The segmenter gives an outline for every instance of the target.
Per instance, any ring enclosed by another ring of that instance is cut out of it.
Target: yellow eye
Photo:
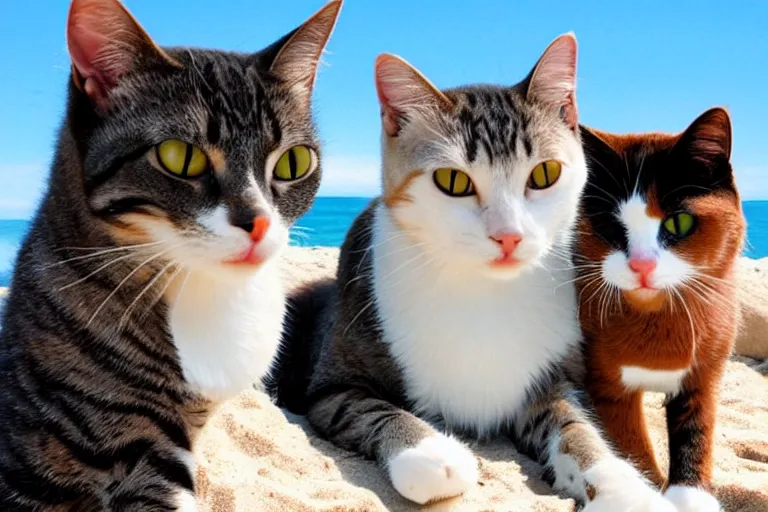
[[[162,167],[167,171],[175,175],[185,178],[193,178],[202,175],[208,168],[208,159],[205,153],[197,147],[179,140],[167,140],[155,147],[157,159]]]
[[[476,193],[474,186],[469,176],[465,173],[456,169],[444,168],[439,168],[433,174],[433,178],[435,183],[438,188],[449,196],[458,197],[463,197],[475,195]]]
[[[529,189],[540,190],[548,188],[555,184],[558,180],[561,174],[562,167],[559,161],[550,160],[539,164],[534,168],[529,177],[527,185]]]
[[[670,234],[676,237],[681,238],[687,236],[692,230],[695,224],[695,217],[687,212],[680,212],[666,217],[662,224],[664,229]]]
[[[295,146],[287,151],[281,156],[276,165],[273,172],[276,179],[284,181],[290,181],[298,179],[305,175],[310,169],[312,162],[312,154],[310,149],[305,146]]]

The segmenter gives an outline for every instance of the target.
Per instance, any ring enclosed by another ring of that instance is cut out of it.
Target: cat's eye
[[[667,216],[662,223],[663,229],[668,233],[674,237],[679,238],[685,237],[691,233],[695,225],[695,218],[692,214],[685,212],[680,212]]]
[[[539,164],[534,168],[529,177],[527,184],[528,188],[535,190],[541,190],[549,188],[557,182],[560,177],[562,169],[562,166],[560,162],[554,160],[550,160]]]
[[[179,140],[170,139],[163,142],[155,147],[156,156],[159,163],[166,171],[183,178],[194,178],[203,174],[209,167],[208,159],[205,153],[198,147]]]
[[[283,181],[291,181],[296,180],[307,174],[311,167],[312,163],[312,154],[311,149],[306,146],[295,146],[284,153],[278,160],[273,172],[275,179]]]
[[[454,197],[465,197],[475,195],[476,193],[474,185],[469,176],[465,173],[459,170],[447,168],[440,168],[433,172],[433,178],[436,185],[439,189],[448,195]]]

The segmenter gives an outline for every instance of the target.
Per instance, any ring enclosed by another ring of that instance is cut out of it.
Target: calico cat
[[[729,159],[731,147],[731,123],[726,111],[717,107],[702,114],[681,134],[614,135],[583,127],[583,139],[591,173],[584,195],[575,263],[579,270],[580,316],[586,343],[586,386],[606,429],[620,450],[632,458],[656,484],[668,483],[666,494],[682,511],[714,511],[720,509],[711,494],[713,431],[718,388],[737,329],[737,303],[734,284],[734,268],[744,240],[745,222]],[[645,390],[668,393],[666,407],[670,452],[669,481],[657,466],[643,417],[642,396]]]
[[[0,510],[113,511],[195,510],[191,445],[212,404],[260,380],[269,367],[279,340],[285,299],[275,259],[289,239],[289,227],[312,204],[320,179],[320,151],[309,105],[318,62],[336,21],[342,1],[332,1],[302,25],[259,53],[247,54],[157,46],[117,0],[73,0],[66,33],[73,66],[66,109],[47,190],[19,254],[4,315],[0,349]]]
[[[420,504],[461,494],[478,481],[477,458],[460,440],[440,433],[433,424],[479,436],[507,434],[521,450],[541,463],[555,489],[586,504],[589,510],[673,510],[630,464],[617,458],[592,424],[576,390],[563,378],[559,365],[580,339],[572,272],[569,268],[569,245],[587,172],[578,130],[575,91],[577,44],[573,35],[562,35],[549,46],[526,79],[514,86],[470,86],[440,91],[399,56],[380,55],[374,70],[382,114],[383,193],[355,220],[341,250],[337,282],[319,283],[296,295],[286,331],[286,346],[269,387],[279,404],[306,414],[316,431],[340,446],[378,461],[401,496]]]

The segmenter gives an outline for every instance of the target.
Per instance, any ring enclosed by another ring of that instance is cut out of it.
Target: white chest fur
[[[189,275],[170,307],[170,330],[179,353],[184,376],[192,389],[215,401],[223,400],[258,382],[268,370],[279,344],[285,307],[285,296],[277,269],[266,266],[256,274],[239,280],[219,280],[194,272]]]
[[[621,369],[621,378],[625,387],[630,390],[643,390],[660,392],[665,393],[676,393],[680,390],[682,382],[688,372],[688,369],[670,370],[657,370],[634,366],[623,366]]]
[[[561,359],[580,337],[573,286],[564,283],[571,279],[569,271],[555,277],[544,269],[533,269],[510,281],[496,280],[483,277],[443,279],[452,269],[439,269],[419,264],[418,247],[409,246],[405,236],[392,236],[390,221],[379,216],[374,234],[374,282],[377,300],[376,306],[391,352],[403,370],[407,394],[423,414],[441,416],[450,425],[475,428],[481,433],[491,432],[519,411],[531,386],[547,367]],[[563,267],[563,261],[550,266]]]

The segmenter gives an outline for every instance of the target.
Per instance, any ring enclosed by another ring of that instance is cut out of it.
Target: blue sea
[[[293,244],[303,246],[340,246],[351,223],[370,201],[366,198],[342,198],[322,197],[317,199],[312,209],[296,223],[301,229],[294,230]],[[748,224],[748,240],[745,255],[754,258],[768,257],[768,201],[749,201],[744,203],[744,209]],[[0,287],[9,285],[15,255],[28,227],[28,220],[0,220]]]

